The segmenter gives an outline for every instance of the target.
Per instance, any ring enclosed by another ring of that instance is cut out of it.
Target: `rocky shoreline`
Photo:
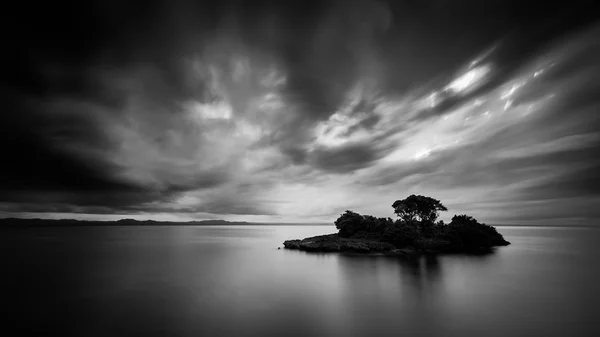
[[[324,235],[306,238],[301,240],[288,240],[283,243],[284,247],[288,249],[294,249],[306,251],[323,252],[340,252],[347,251],[360,253],[379,252],[388,252],[396,248],[391,244],[377,241],[346,238],[342,238],[337,234],[331,234],[327,235]]]
[[[477,249],[463,250],[456,249],[449,241],[434,239],[423,239],[418,242],[417,247],[409,246],[398,248],[390,243],[372,240],[340,237],[338,234],[328,234],[301,239],[287,240],[283,242],[284,249],[297,250],[309,252],[333,252],[375,255],[396,256],[411,256],[424,254],[465,253],[472,253],[477,254],[491,251],[494,246],[505,246],[511,243],[505,240],[492,246],[481,247]]]

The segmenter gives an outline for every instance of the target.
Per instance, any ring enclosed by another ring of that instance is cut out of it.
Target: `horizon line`
[[[233,221],[218,219],[191,220],[187,221],[165,221],[148,219],[140,220],[129,218],[124,218],[117,220],[84,220],[69,218],[57,219],[5,217],[7,218],[0,218],[0,222],[11,221],[25,221],[50,222],[60,226],[67,226],[71,223],[84,223],[89,226],[114,225],[147,225],[147,223],[153,223],[157,226],[163,225],[178,226],[202,226],[236,225],[253,226],[265,225],[274,226],[278,225],[283,226],[319,226],[334,225],[334,223],[314,222],[261,222]],[[490,223],[490,225],[497,227],[536,227],[559,228],[598,228],[598,226],[581,224],[564,225],[538,224],[496,224]],[[64,222],[61,224],[57,223]]]

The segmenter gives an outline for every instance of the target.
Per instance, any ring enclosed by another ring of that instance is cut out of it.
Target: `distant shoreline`
[[[240,222],[220,220],[206,220],[182,222],[168,221],[140,220],[129,219],[98,221],[67,219],[52,219],[30,218],[0,218],[0,228],[5,227],[75,227],[79,226],[86,227],[94,226],[99,227],[148,226],[332,226],[332,223],[271,223],[249,222]]]
[[[206,220],[182,222],[170,221],[139,220],[129,219],[99,221],[68,219],[52,219],[30,218],[0,218],[0,228],[13,227],[94,227],[152,226],[174,227],[179,226],[189,227],[192,226],[332,226],[334,223],[279,223],[241,222],[221,220]],[[495,227],[541,228],[596,228],[600,229],[600,227],[592,225],[523,225],[501,224],[494,224]]]

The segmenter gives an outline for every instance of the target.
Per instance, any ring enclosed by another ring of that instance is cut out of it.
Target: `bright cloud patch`
[[[149,3],[139,15],[115,17],[111,5],[94,6],[93,16],[81,12],[81,22],[94,22],[88,40],[64,31],[65,40],[57,40],[52,28],[58,22],[71,22],[70,15],[33,23],[25,38],[5,41],[15,56],[1,88],[7,113],[0,115],[0,143],[5,157],[0,168],[0,214],[38,214],[49,217],[64,214],[85,217],[120,214],[128,217],[172,219],[218,218],[253,221],[329,222],[347,209],[380,216],[392,216],[391,202],[413,193],[433,196],[457,213],[468,212],[484,222],[557,221],[564,219],[600,218],[595,205],[600,197],[600,155],[599,74],[598,24],[572,17],[552,7],[535,13],[516,5],[515,12],[503,10],[503,2],[461,4],[436,1],[408,2],[353,1],[295,4],[268,2],[248,6],[230,2],[198,6],[192,2],[178,2],[170,12]]]

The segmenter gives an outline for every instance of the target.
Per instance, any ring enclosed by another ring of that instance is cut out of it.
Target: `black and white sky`
[[[487,223],[538,224],[574,224],[600,220],[600,25],[593,1],[463,1],[453,0],[375,1],[94,1],[22,3],[3,10],[3,69],[0,86],[3,108],[0,118],[0,215],[51,218],[109,219],[124,218],[170,220],[215,219],[280,222],[330,222],[346,209],[379,216],[392,216],[391,203],[414,193],[439,198],[452,213],[468,213]]]

